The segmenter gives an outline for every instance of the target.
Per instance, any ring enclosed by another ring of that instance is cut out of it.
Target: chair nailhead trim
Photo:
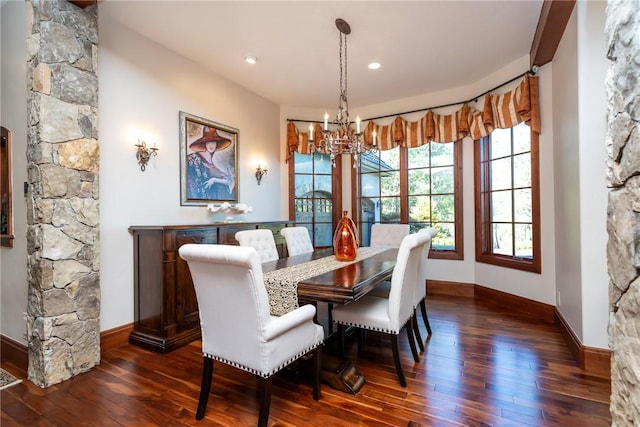
[[[319,346],[323,344],[323,341],[320,341],[295,355],[280,365],[269,372],[261,372],[256,370],[226,359],[213,355],[203,352],[203,356],[226,364],[234,367],[254,374],[263,378],[267,378],[279,371],[290,364],[294,361],[305,355]]]
[[[337,323],[344,325],[351,326],[363,329],[376,331],[385,333],[390,334],[398,335],[400,331],[396,331],[388,329],[374,327],[362,325],[354,323],[348,322],[334,321]]]

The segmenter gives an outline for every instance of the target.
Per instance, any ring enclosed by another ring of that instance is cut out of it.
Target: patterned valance
[[[541,133],[538,96],[538,77],[527,74],[516,88],[500,95],[486,94],[482,111],[477,110],[465,103],[459,110],[447,115],[442,115],[430,110],[422,117],[412,123],[398,116],[389,125],[378,125],[372,120],[368,122],[363,133],[366,142],[371,143],[375,129],[378,147],[383,151],[400,146],[411,148],[420,146],[431,141],[444,143],[459,140],[467,136],[477,140],[488,135],[496,128],[510,128],[524,121],[536,133]],[[293,122],[289,122],[287,129],[288,158],[296,151],[302,154],[310,154],[309,139],[308,132],[300,132]],[[317,122],[313,127],[316,135],[321,134],[322,126]],[[315,138],[315,151],[323,152],[318,142],[319,138]]]

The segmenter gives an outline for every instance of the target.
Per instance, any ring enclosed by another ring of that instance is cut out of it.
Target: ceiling
[[[358,107],[471,84],[530,52],[543,0],[481,1],[167,1],[138,1],[104,0],[99,3],[100,19],[111,19],[278,104],[300,107],[323,108],[337,104],[339,91],[339,32],[335,25],[335,18],[342,18],[350,24],[351,33],[348,37],[348,95],[350,107]],[[258,57],[258,63],[252,66],[243,61],[246,54]],[[381,68],[372,72],[366,66],[373,61],[381,63]]]

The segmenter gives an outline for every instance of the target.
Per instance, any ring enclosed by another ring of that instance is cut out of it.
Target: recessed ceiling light
[[[373,62],[368,65],[368,67],[369,69],[374,70],[379,69],[381,66],[381,64],[377,62]]]
[[[247,55],[244,59],[245,59],[245,62],[249,63],[247,64],[252,64],[252,65],[257,63],[257,58],[254,56]]]

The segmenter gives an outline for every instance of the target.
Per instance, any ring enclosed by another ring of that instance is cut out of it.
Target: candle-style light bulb
[[[325,112],[324,119],[324,130],[328,130],[328,117],[329,117],[328,113]]]
[[[373,144],[375,147],[376,143],[376,140],[377,132],[374,130],[372,134],[373,136]]]
[[[314,139],[313,124],[310,124],[309,127],[309,141],[313,141]]]
[[[360,134],[360,123],[361,121],[359,116],[357,116],[356,119],[356,133]]]

